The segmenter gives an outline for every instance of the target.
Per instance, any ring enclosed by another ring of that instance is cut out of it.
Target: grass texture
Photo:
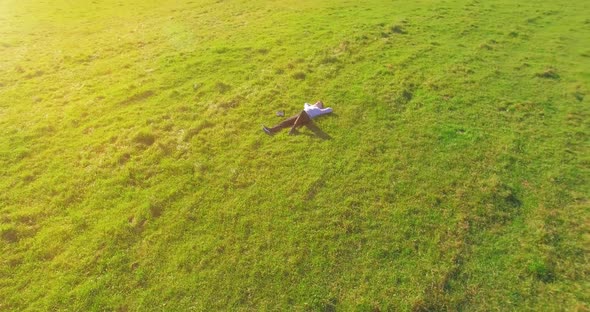
[[[0,310],[49,311],[214,311],[218,310],[375,311],[549,311],[590,309],[589,132],[590,44],[590,1],[434,0],[403,1],[289,0],[64,1],[2,0],[0,4]],[[320,133],[304,128],[296,135],[266,136],[259,127],[279,123],[278,109],[294,115],[307,102],[322,100],[336,112],[315,120]]]

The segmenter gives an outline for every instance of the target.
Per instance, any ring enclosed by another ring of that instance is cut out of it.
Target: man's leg
[[[289,130],[289,134],[294,134],[296,128],[300,127],[308,123],[311,119],[308,114],[304,111],[302,111],[298,116],[298,117],[293,124],[290,131]]]
[[[299,116],[299,114],[288,118],[280,123],[270,128],[263,127],[266,128],[271,133],[275,133],[279,131],[284,128],[291,127],[295,122]]]

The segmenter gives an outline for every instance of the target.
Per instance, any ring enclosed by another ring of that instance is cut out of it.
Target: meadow
[[[0,311],[590,311],[590,149],[590,1],[374,0],[213,0],[82,0],[78,1],[0,0]],[[265,135],[260,126],[278,123],[277,110],[291,115],[320,99],[335,112],[315,119],[316,132],[303,127],[297,135]]]

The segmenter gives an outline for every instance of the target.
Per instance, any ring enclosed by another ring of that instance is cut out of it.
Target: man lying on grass
[[[277,125],[273,127],[269,128],[263,125],[263,131],[268,134],[271,135],[279,131],[284,128],[291,127],[289,134],[293,134],[296,128],[300,127],[310,122],[314,118],[318,116],[332,112],[332,108],[324,108],[324,105],[322,101],[319,101],[312,105],[308,103],[304,103],[304,109],[300,113],[289,118],[285,120]]]

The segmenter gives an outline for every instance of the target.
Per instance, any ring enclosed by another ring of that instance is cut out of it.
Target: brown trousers
[[[308,123],[312,120],[311,119],[308,114],[304,111],[303,110],[298,114],[288,118],[280,123],[270,128],[270,131],[274,133],[279,131],[282,129],[290,127],[295,128],[302,126]]]

